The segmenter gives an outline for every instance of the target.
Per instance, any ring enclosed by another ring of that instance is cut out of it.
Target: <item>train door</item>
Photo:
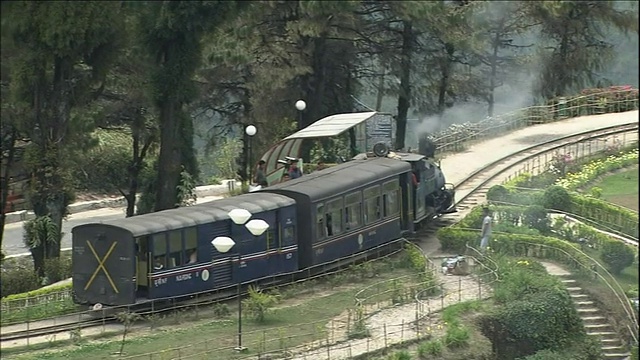
[[[149,276],[150,264],[148,260],[150,256],[149,249],[149,237],[147,236],[136,238],[136,298],[144,298],[148,297]]]
[[[407,231],[412,231],[413,229],[411,220],[412,216],[412,192],[414,191],[414,187],[412,177],[412,173],[408,173],[401,176],[400,187],[401,185],[401,219],[402,223],[401,226],[402,230]]]
[[[414,222],[418,222],[422,220],[425,215],[425,191],[426,181],[425,177],[424,166],[422,162],[416,162],[412,164],[412,171],[415,176],[416,182],[414,183],[413,202],[414,215],[413,220]]]

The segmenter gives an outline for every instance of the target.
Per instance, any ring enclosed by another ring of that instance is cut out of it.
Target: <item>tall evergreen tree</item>
[[[12,69],[11,93],[14,101],[28,111],[19,121],[19,127],[32,140],[26,154],[26,166],[30,175],[29,200],[37,217],[50,217],[57,230],[57,236],[47,250],[45,257],[58,257],[60,250],[60,232],[62,220],[72,196],[72,181],[68,178],[69,146],[77,146],[92,126],[74,112],[94,97],[103,88],[105,75],[118,51],[121,25],[121,4],[117,2],[109,3],[61,1],[49,2],[12,2],[3,8],[3,17],[9,15],[8,30],[16,45],[17,58]]]
[[[158,174],[156,188],[155,211],[173,208],[178,205],[178,187],[183,167],[190,175],[197,176],[198,172],[193,145],[193,123],[191,117],[185,110],[185,105],[193,101],[197,95],[194,80],[194,75],[201,62],[203,34],[219,25],[231,12],[235,5],[233,1],[172,1],[163,3],[145,2],[140,15],[140,33],[151,60],[151,90],[153,102],[157,108],[160,132],[160,151],[158,163]]]
[[[537,2],[532,15],[541,22],[541,33],[544,39],[550,43],[542,48],[543,64],[538,92],[544,98],[551,98],[565,95],[579,87],[594,83],[596,72],[602,69],[612,57],[613,44],[604,36],[608,27],[625,32],[638,30],[638,13],[629,10],[623,11],[618,9],[615,2],[609,1],[562,1],[554,0]]]

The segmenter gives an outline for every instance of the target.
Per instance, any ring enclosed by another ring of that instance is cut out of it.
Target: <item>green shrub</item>
[[[437,339],[424,342],[419,345],[417,350],[419,358],[424,360],[429,359],[433,356],[437,356],[442,354],[443,348],[443,343],[439,340]]]
[[[635,255],[632,249],[627,245],[621,241],[609,241],[603,244],[602,249],[601,258],[608,268],[610,272],[617,275],[621,273],[624,269],[633,264]]]
[[[460,325],[458,326],[449,326],[446,331],[444,338],[444,343],[448,348],[452,349],[461,348],[467,346],[470,338],[469,330],[466,326]]]
[[[449,251],[459,253],[464,253],[467,244],[473,245],[480,242],[480,238],[479,233],[458,229],[454,227],[447,227],[437,230],[437,237],[440,241],[441,246],[443,251]]]
[[[75,188],[84,191],[113,192],[120,188],[126,188],[128,184],[128,169],[131,159],[132,138],[128,131],[114,130],[104,130],[100,129],[91,134],[94,138],[94,146],[87,150],[78,154],[72,164],[71,172],[75,181]]]
[[[497,303],[505,304],[522,298],[527,295],[534,294],[552,288],[561,286],[559,280],[554,277],[548,275],[546,269],[539,262],[523,258],[517,258],[514,260],[509,260],[499,263],[501,281],[496,283],[494,287],[494,298]]]
[[[602,194],[602,189],[598,187],[594,187],[589,190],[589,194],[590,196],[598,199],[601,198]]]
[[[72,263],[71,258],[67,256],[64,256],[59,258],[45,259],[44,266],[44,272],[46,276],[49,283],[53,283],[58,282],[62,280],[70,278],[72,275]]]
[[[526,208],[523,213],[523,224],[531,228],[535,229],[539,231],[543,234],[550,234],[551,225],[550,227],[551,222],[547,212],[545,208],[539,205],[533,205]]]
[[[31,268],[17,267],[19,268],[3,269],[2,272],[2,280],[0,281],[1,297],[4,298],[10,295],[25,293],[37,289],[41,286],[41,282],[35,271]]]
[[[216,303],[213,307],[213,311],[215,316],[221,318],[228,317],[231,313],[231,312],[228,305],[223,303]]]
[[[276,296],[271,294],[265,293],[258,289],[250,285],[248,292],[249,297],[241,302],[242,304],[245,316],[252,318],[255,322],[261,323],[265,322],[267,315],[278,300]]]
[[[552,186],[547,188],[542,199],[543,203],[542,204],[544,208],[549,209],[553,209],[568,212],[571,210],[571,197],[567,190],[560,186]]]
[[[631,350],[631,360],[638,360],[639,358],[639,349],[637,345],[635,346],[633,346]]]
[[[547,349],[539,351],[532,355],[520,359],[523,360],[598,360],[602,359],[602,350],[600,341],[594,337],[588,337],[583,340],[575,343],[569,348],[561,350],[553,350]]]
[[[509,201],[511,194],[509,190],[509,189],[504,186],[500,185],[496,185],[492,187],[491,187],[487,193],[486,198],[487,196],[487,200],[494,201],[509,202]]]
[[[409,352],[405,350],[403,350],[393,354],[388,357],[389,360],[411,360],[412,358]]]

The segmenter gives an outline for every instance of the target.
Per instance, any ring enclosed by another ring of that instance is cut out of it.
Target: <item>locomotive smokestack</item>
[[[419,138],[418,145],[418,152],[428,158],[434,158],[436,149],[436,145],[433,141],[428,138],[426,134],[424,134]]]

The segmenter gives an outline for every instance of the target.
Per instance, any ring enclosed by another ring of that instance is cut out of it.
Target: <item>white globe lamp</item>
[[[257,133],[257,129],[254,125],[250,125],[245,128],[245,132],[247,135],[252,137],[253,136]]]
[[[303,100],[298,100],[295,104],[296,109],[300,111],[302,111],[306,109],[306,102]]]
[[[242,225],[246,223],[251,217],[252,215],[248,210],[242,209],[232,209],[228,214],[229,217],[234,223],[238,225]]]
[[[265,221],[261,219],[253,219],[248,222],[245,226],[254,236],[259,236],[263,234],[269,227],[269,224]]]
[[[234,240],[229,237],[223,236],[222,236],[214,238],[211,242],[211,243],[217,251],[221,253],[225,253],[229,251],[235,244]]]

